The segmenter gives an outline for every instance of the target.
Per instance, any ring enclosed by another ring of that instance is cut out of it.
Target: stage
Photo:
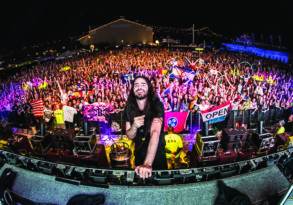
[[[50,203],[61,205],[65,205],[68,200],[73,196],[79,194],[93,194],[102,193],[106,196],[106,200],[105,204],[113,205],[148,204],[152,205],[163,204],[177,204],[192,205],[196,204],[207,205],[213,205],[217,192],[216,180],[195,183],[159,186],[127,186],[111,185],[103,187],[99,187],[80,185],[76,185],[66,182],[57,181],[55,177],[23,169],[6,163],[1,169],[0,174],[6,168],[10,168],[17,172],[16,180],[13,187],[13,191],[22,196],[37,202]],[[285,193],[289,187],[289,183],[276,166],[272,166],[248,173],[231,177],[225,178],[224,181],[227,185],[237,189],[242,192],[248,195],[254,205],[259,203],[270,196],[279,196]]]

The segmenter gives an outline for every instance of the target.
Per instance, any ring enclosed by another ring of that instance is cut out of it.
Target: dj
[[[143,179],[150,177],[153,169],[167,169],[167,164],[165,152],[165,143],[163,126],[164,112],[163,105],[158,96],[154,92],[153,87],[149,79],[143,76],[139,76],[134,79],[128,99],[124,113],[126,124],[126,133],[129,138],[134,140],[135,144],[135,166],[136,164],[135,172]]]

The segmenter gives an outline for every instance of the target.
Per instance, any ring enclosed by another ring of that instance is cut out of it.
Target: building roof
[[[120,22],[126,22],[131,24],[135,24],[139,26],[144,27],[147,29],[153,30],[152,29],[152,27],[147,26],[133,21],[125,19],[126,18],[120,18],[116,20],[114,20],[106,24],[100,26],[96,28],[89,30],[88,34],[84,36],[83,36],[77,40],[82,40],[84,38],[88,37],[89,34],[93,32],[97,31],[106,27],[112,24],[114,24]]]

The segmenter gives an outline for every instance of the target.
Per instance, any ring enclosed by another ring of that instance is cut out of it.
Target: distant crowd
[[[292,108],[293,98],[293,78],[292,71],[287,66],[279,63],[242,54],[236,54],[218,50],[208,51],[195,55],[192,51],[176,50],[171,50],[160,48],[127,48],[120,50],[109,50],[68,59],[61,62],[49,62],[37,65],[29,69],[21,70],[0,84],[0,112],[7,111],[14,112],[17,120],[21,120],[26,124],[32,123],[33,116],[32,102],[38,100],[43,102],[44,117],[48,121],[54,118],[54,111],[62,110],[64,106],[74,109],[78,115],[82,116],[85,105],[101,103],[110,107],[111,113],[123,111],[133,78],[137,75],[144,75],[150,78],[156,92],[163,102],[166,111],[190,111],[195,112],[205,110],[213,106],[230,101],[233,110],[260,109],[265,110],[271,108],[288,109]],[[184,69],[193,72],[192,79],[184,73],[173,72]]]

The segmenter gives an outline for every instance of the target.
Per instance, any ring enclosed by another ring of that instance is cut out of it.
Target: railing
[[[265,111],[255,110],[250,109],[248,110],[234,110],[230,111],[226,117],[225,121],[220,122],[222,128],[223,127],[228,127],[228,128],[237,126],[235,125],[238,124],[243,124],[247,126],[247,128],[253,129],[258,127],[260,121],[263,121],[263,126],[265,127],[269,127],[277,123],[281,120],[285,120],[288,116],[286,116],[287,110],[279,108],[272,108]],[[200,112],[196,112],[194,113],[190,112],[187,121],[185,128],[184,133],[193,133],[197,131],[203,127],[203,123]],[[126,124],[123,120],[122,115],[123,114],[121,111],[120,115],[122,116],[118,119],[122,119],[118,121],[118,122],[122,128]],[[216,126],[218,125],[213,125]]]
[[[238,124],[246,125],[250,129],[258,128],[259,122],[263,120],[263,127],[270,127],[275,124],[281,120],[286,120],[287,116],[287,110],[280,108],[275,107],[267,110],[268,111],[252,110],[234,110],[230,111],[226,117],[225,121],[220,122],[222,128],[225,127],[234,127]],[[198,111],[194,113],[190,112],[183,133],[193,133],[201,129],[203,126],[201,115]],[[120,112],[115,114],[115,120],[113,117],[114,115],[111,115],[108,117],[110,122],[114,121],[118,123],[122,131],[115,134],[125,134],[125,122],[123,118],[123,111]],[[110,125],[102,124],[106,127],[101,127],[100,132],[102,134],[109,134],[104,132],[110,132]],[[11,113],[7,112],[0,112],[0,119],[9,119]],[[87,129],[91,126],[101,126],[102,123],[87,122]],[[10,119],[10,123],[15,127],[19,127],[16,120],[18,118]],[[82,119],[75,124],[80,126],[84,124],[84,122]],[[37,128],[41,130],[42,125],[37,123]],[[211,126],[218,127],[218,123]]]
[[[20,155],[0,149],[0,161],[19,167],[46,174],[56,176],[56,180],[67,181],[70,183],[106,187],[113,184],[126,185],[164,185],[188,183],[202,182],[241,174],[267,167],[273,165],[277,165],[282,169],[286,169],[286,162],[292,158],[293,154],[293,147],[264,156],[242,161],[232,163],[213,166],[186,169],[166,170],[156,170],[152,172],[152,177],[143,181],[133,170],[101,169],[59,163],[51,162],[39,159]]]

